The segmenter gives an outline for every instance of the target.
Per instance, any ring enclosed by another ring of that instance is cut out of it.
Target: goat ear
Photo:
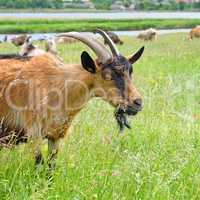
[[[129,60],[130,63],[132,64],[136,62],[142,55],[144,51],[144,46],[134,54]]]
[[[30,40],[32,36],[27,36],[26,41],[27,43],[31,41]]]
[[[85,51],[81,54],[81,60],[83,68],[89,72],[94,74],[95,72],[96,74],[96,66],[94,61],[89,54]]]

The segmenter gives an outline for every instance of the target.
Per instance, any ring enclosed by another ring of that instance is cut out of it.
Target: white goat
[[[30,40],[31,36],[28,36],[26,40],[22,46],[19,54],[22,56],[26,56],[29,57],[41,55],[45,54],[46,52],[43,50],[34,45],[33,44]]]
[[[137,37],[139,39],[146,41],[151,41],[155,39],[156,39],[157,34],[159,34],[156,32],[158,31],[152,28],[148,29],[144,31],[143,31],[140,33],[139,34]]]

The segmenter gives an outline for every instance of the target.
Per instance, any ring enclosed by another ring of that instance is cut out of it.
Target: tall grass
[[[138,30],[145,29],[151,27],[162,29],[177,28],[190,28],[200,24],[200,19],[146,19],[134,20],[130,19],[126,20],[87,20],[72,20],[40,19],[0,19],[0,33],[4,34],[5,33],[35,33],[42,32],[46,33],[51,32],[56,32],[79,31],[93,31],[96,27],[108,30]]]
[[[46,200],[90,200],[94,199],[111,200],[184,200],[188,199],[198,200],[200,192],[200,159],[199,155],[200,149],[200,58],[199,40],[187,41],[184,34],[173,34],[159,37],[157,41],[145,43],[146,49],[143,57],[134,67],[134,83],[143,95],[144,103],[144,110],[131,120],[132,130],[127,130],[122,134],[118,134],[118,128],[113,116],[113,108],[106,103],[98,99],[91,100],[86,107],[79,115],[74,122],[68,137],[62,142],[53,181],[50,187],[45,176],[46,167],[36,170],[30,153],[28,145],[23,145],[10,150],[4,149],[0,151],[0,200],[25,200],[29,199]],[[74,44],[67,46],[59,46],[60,55],[68,62],[80,62],[80,53],[86,46],[79,44]],[[125,55],[129,55],[144,44],[130,37],[124,37],[125,44],[119,47],[121,52]],[[0,52],[11,51],[12,46],[0,44]],[[46,142],[42,153],[47,154]]]

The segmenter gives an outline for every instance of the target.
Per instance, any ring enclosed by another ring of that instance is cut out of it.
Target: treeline
[[[183,1],[171,0],[120,0],[122,1],[116,0],[91,0],[94,4],[97,9],[109,9],[111,5],[117,1],[122,3],[120,4],[127,8],[128,8],[132,5],[134,5],[136,10],[199,10],[200,8],[200,1],[195,1],[188,3],[182,0]]]
[[[62,8],[63,6],[63,1],[61,0],[0,0],[0,7],[3,8],[34,8]]]
[[[96,9],[110,9],[111,4],[115,2],[115,0],[92,0],[93,3]]]
[[[135,9],[138,10],[196,10],[194,9],[199,10],[200,8],[200,1],[196,1],[193,3],[185,3],[184,1],[180,1],[177,4],[178,0],[123,0],[119,1],[122,6],[126,7],[124,8],[129,8],[129,6],[134,5]],[[12,8],[16,9],[37,8],[52,8],[54,9],[65,8],[65,4],[63,0],[0,0],[0,8]],[[94,5],[96,9],[110,9],[111,5],[117,1],[118,0],[91,0],[91,1]],[[72,4],[73,3],[75,4],[81,2],[81,0],[73,0]]]
[[[186,1],[169,0],[134,0],[135,4],[136,11],[137,10],[196,10],[194,9],[199,10],[200,8],[200,2],[198,1],[193,2],[189,3],[184,2]]]

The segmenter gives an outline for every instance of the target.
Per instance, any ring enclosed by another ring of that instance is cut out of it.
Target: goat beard
[[[120,132],[123,132],[125,128],[131,129],[131,127],[128,122],[127,120],[127,116],[125,112],[125,109],[123,107],[119,106],[119,107],[115,113],[115,117],[119,126],[120,130]]]

